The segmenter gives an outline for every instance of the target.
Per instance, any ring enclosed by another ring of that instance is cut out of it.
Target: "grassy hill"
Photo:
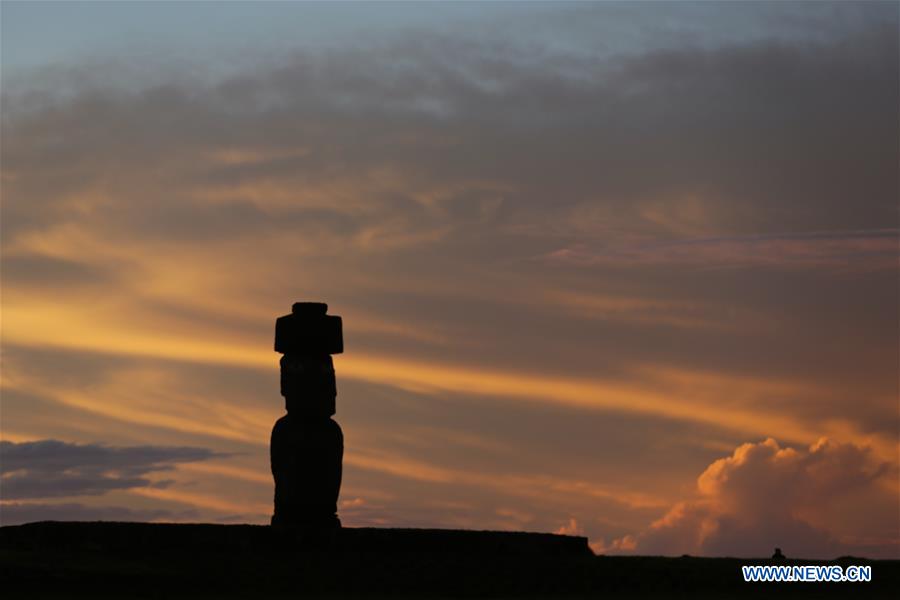
[[[305,551],[282,545],[269,527],[246,525],[46,522],[0,528],[0,588],[4,598],[34,597],[43,598],[99,597],[116,598],[275,598],[323,597],[500,598],[527,597],[632,598],[835,597],[888,598],[900,591],[900,561],[874,561],[853,558],[839,559],[835,564],[872,564],[872,583],[743,583],[742,564],[769,564],[765,559],[632,557],[593,556],[584,538],[515,532],[345,528],[329,550]],[[787,564],[821,564],[825,561],[793,561]]]

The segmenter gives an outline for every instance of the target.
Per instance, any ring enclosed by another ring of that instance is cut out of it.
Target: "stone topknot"
[[[327,355],[343,353],[342,322],[341,316],[327,314],[327,304],[318,302],[297,302],[292,305],[291,314],[276,318],[275,351],[284,354],[318,355],[329,354]]]

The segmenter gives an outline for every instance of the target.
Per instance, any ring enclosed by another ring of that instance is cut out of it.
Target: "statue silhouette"
[[[343,436],[340,426],[331,418],[335,413],[336,387],[335,374],[331,354],[343,352],[341,317],[327,315],[327,305],[320,303],[294,303],[291,314],[276,319],[275,350],[284,354],[281,360],[281,393],[284,397],[287,414],[277,421],[272,431],[270,446],[271,468],[275,483],[273,526],[289,534],[291,538],[312,545],[326,544],[341,525],[336,511],[342,476]]]

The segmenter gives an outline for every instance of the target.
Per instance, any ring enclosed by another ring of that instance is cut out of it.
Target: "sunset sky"
[[[2,355],[0,524],[50,519],[268,523],[273,506],[267,447],[272,424],[283,412],[273,323],[297,300],[323,301],[344,320],[345,354],[336,356],[337,412],[346,443],[340,513],[344,525],[530,530],[586,535],[597,553],[763,556],[779,545],[789,557],[900,556],[900,406],[898,402],[898,134],[900,4],[884,3],[258,3],[22,3],[2,2],[2,215]]]

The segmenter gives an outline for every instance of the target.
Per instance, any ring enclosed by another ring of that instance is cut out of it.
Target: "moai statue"
[[[273,526],[311,544],[326,543],[341,526],[337,513],[337,503],[342,477],[343,433],[339,425],[331,418],[335,413],[336,386],[332,355],[343,352],[342,323],[340,316],[327,315],[327,305],[323,303],[299,302],[293,305],[291,314],[276,319],[275,350],[281,354],[281,393],[285,399],[287,414],[277,421],[272,431],[270,449],[271,467],[275,483]]]

